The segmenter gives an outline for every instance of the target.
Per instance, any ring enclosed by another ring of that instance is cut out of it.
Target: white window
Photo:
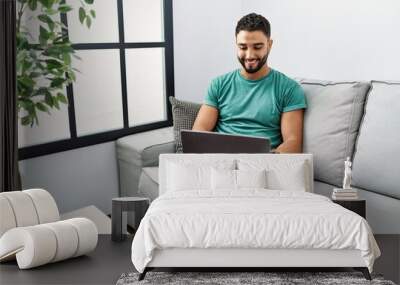
[[[75,8],[66,17],[61,15],[61,19],[68,27],[68,35],[78,56],[82,59],[72,59],[73,66],[79,70],[76,74],[76,81],[66,89],[70,105],[61,106],[60,110],[51,110],[51,116],[44,113],[39,115],[39,125],[33,128],[19,126],[20,158],[24,159],[36,156],[114,140],[120,137],[137,132],[172,125],[172,119],[167,104],[167,97],[173,95],[172,0],[96,0],[90,8],[95,10],[96,15],[89,29],[79,22],[78,9],[81,1],[66,0],[68,4]]]

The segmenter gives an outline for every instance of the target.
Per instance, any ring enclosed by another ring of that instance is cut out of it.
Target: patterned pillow
[[[191,130],[197,116],[197,114],[201,106],[201,104],[190,102],[178,100],[174,97],[170,96],[169,100],[172,106],[173,125],[175,141],[176,149],[177,154],[182,152],[182,144],[180,131],[184,129]]]

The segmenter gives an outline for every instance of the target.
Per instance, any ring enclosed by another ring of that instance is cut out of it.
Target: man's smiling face
[[[239,61],[247,73],[255,73],[261,69],[267,61],[270,50],[272,46],[272,39],[268,38],[262,31],[247,31],[243,30],[238,33],[236,37],[237,51],[237,56]]]

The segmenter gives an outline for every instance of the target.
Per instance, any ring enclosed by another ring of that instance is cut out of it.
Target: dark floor
[[[19,270],[16,262],[11,262],[0,264],[0,285],[17,284],[110,284],[115,284],[122,273],[127,272],[131,272],[135,270],[130,259],[132,237],[120,243],[112,242],[110,235],[99,235],[98,243],[96,250],[86,256],[83,256],[27,270]]]
[[[134,268],[131,262],[130,256],[131,238],[123,242],[119,243],[112,242],[110,236],[106,235],[100,235],[98,245],[95,251],[88,255],[28,270],[19,270],[15,262],[11,262],[0,264],[0,285],[17,284],[115,284],[121,274],[125,272],[133,272]],[[400,279],[400,235],[377,235],[375,236],[383,255],[375,262],[374,272],[383,274],[385,278],[393,281],[399,285]]]
[[[374,272],[380,273],[384,275],[385,279],[391,280],[397,284],[400,284],[400,235],[374,235],[381,251],[381,256],[376,261],[374,265]]]

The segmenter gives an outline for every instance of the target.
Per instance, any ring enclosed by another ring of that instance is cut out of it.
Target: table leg
[[[121,241],[123,240],[122,227],[122,204],[113,202],[112,205],[112,240],[115,241]]]

